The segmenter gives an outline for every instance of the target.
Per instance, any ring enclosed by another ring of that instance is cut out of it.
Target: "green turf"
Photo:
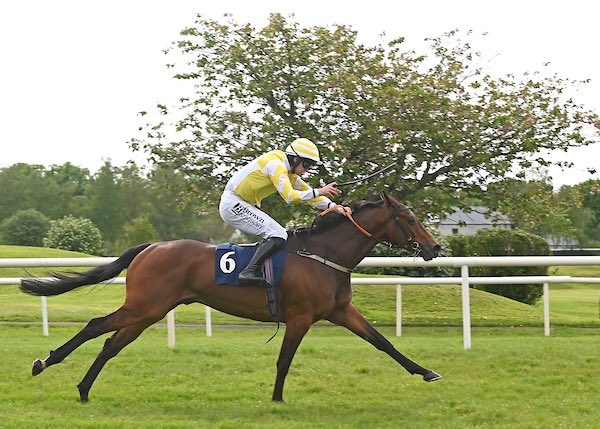
[[[597,428],[600,420],[598,369],[600,365],[600,337],[597,333],[567,328],[557,329],[553,337],[547,338],[530,328],[481,328],[474,331],[472,351],[463,350],[460,328],[406,328],[404,337],[394,338],[392,328],[381,329],[399,350],[424,366],[440,372],[444,378],[436,383],[424,383],[419,376],[411,376],[390,358],[359,338],[340,328],[313,328],[300,346],[286,381],[283,404],[270,402],[275,375],[275,363],[283,335],[279,334],[270,344],[259,347],[271,334],[270,330],[220,330],[210,339],[193,329],[177,329],[177,348],[167,349],[165,328],[150,328],[143,335],[107,364],[90,393],[90,403],[80,404],[76,387],[101,347],[104,337],[88,342],[64,361],[34,378],[30,375],[32,358],[42,357],[76,333],[75,327],[55,327],[50,337],[42,337],[36,327],[0,325],[0,428],[280,428],[284,429],[305,428],[461,428]]]

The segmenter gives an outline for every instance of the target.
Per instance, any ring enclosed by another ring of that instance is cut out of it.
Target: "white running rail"
[[[421,259],[398,257],[367,257],[358,265],[366,267],[461,267],[461,277],[432,277],[422,278],[398,277],[352,278],[351,283],[356,285],[367,284],[391,284],[397,286],[396,319],[396,335],[401,336],[402,320],[402,292],[401,285],[461,285],[463,325],[463,340],[465,349],[471,349],[470,297],[469,290],[470,284],[543,284],[544,324],[544,334],[550,336],[549,293],[549,283],[600,283],[600,278],[581,278],[566,276],[517,276],[495,277],[469,277],[469,267],[480,266],[563,266],[600,265],[600,256],[500,256],[498,257],[441,257],[427,262]],[[0,258],[0,268],[17,267],[93,267],[113,262],[116,258]],[[168,337],[168,347],[175,347],[175,324],[174,309],[167,315]],[[46,297],[42,297],[42,314],[43,334],[48,336],[48,322]],[[207,336],[212,336],[212,328],[210,307],[206,306],[206,328]],[[0,278],[0,284],[19,284],[22,278]],[[125,283],[125,278],[119,277],[109,281],[115,283]]]

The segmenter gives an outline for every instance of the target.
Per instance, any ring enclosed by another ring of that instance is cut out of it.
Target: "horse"
[[[276,290],[280,319],[285,325],[285,332],[276,365],[276,377],[272,397],[273,401],[282,402],[284,383],[294,356],[304,336],[316,321],[325,320],[346,328],[392,358],[411,374],[420,374],[427,383],[438,380],[442,377],[434,371],[426,369],[400,353],[385,337],[376,330],[352,304],[351,271],[378,243],[399,247],[410,247],[416,255],[431,261],[442,250],[409,208],[383,191],[377,196],[354,205],[352,214],[343,215],[335,211],[318,216],[311,226],[291,231],[286,243],[285,267]],[[87,402],[92,385],[106,363],[150,326],[160,320],[171,310],[181,304],[200,303],[229,314],[262,322],[272,321],[263,287],[215,285],[215,246],[198,241],[183,239],[131,247],[113,262],[82,273],[54,273],[51,279],[28,278],[21,281],[20,289],[26,293],[41,296],[58,295],[82,286],[96,284],[116,277],[122,270],[127,269],[125,302],[119,309],[103,317],[91,319],[83,329],[43,360],[37,359],[33,362],[32,375],[36,376],[49,367],[61,362],[84,342],[110,332],[115,332],[107,340],[78,387],[81,402]]]

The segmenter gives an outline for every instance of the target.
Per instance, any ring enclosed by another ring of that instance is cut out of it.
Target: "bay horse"
[[[322,213],[310,227],[291,232],[286,245],[285,267],[277,287],[280,320],[287,325],[276,366],[277,370],[272,401],[283,401],[284,382],[293,358],[304,336],[317,320],[327,320],[348,329],[391,357],[411,374],[420,374],[426,382],[438,381],[442,376],[422,367],[402,354],[364,318],[351,302],[351,271],[379,242],[394,246],[410,246],[417,255],[429,261],[437,256],[440,248],[408,207],[383,192],[378,197],[355,205],[352,214],[342,215],[336,212]],[[82,330],[43,360],[35,359],[31,373],[36,376],[50,366],[61,362],[84,342],[109,332],[116,331],[105,342],[104,346],[78,386],[81,402],[87,401],[90,389],[105,364],[151,325],[157,322],[178,305],[198,302],[232,315],[265,322],[272,320],[266,301],[265,288],[215,285],[215,246],[192,240],[178,240],[142,245],[129,249],[113,262],[82,273],[55,274],[53,279],[23,279],[20,286],[22,291],[34,295],[58,295],[82,286],[94,284],[111,279],[127,268],[125,302],[118,310],[106,316],[92,319]]]

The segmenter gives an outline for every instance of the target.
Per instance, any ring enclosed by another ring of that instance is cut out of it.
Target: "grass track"
[[[568,328],[558,329],[553,337],[545,338],[532,328],[495,329],[489,328],[474,330],[472,351],[463,351],[460,328],[408,328],[402,338],[393,337],[391,329],[385,328],[381,331],[404,353],[423,365],[440,372],[445,378],[432,384],[422,382],[418,376],[410,376],[390,358],[341,328],[313,329],[304,340],[292,365],[284,393],[287,404],[272,404],[270,400],[275,374],[275,364],[282,334],[265,347],[258,347],[271,335],[269,330],[220,330],[210,339],[194,329],[178,329],[177,349],[166,348],[166,329],[151,328],[107,365],[90,392],[90,403],[79,404],[76,386],[102,346],[103,339],[94,340],[84,345],[66,360],[33,379],[30,374],[32,358],[45,356],[49,350],[63,343],[77,331],[75,327],[54,327],[50,338],[41,336],[37,327],[0,326],[0,393],[0,427],[5,428],[171,428],[443,428],[597,428],[600,414],[596,399],[600,396],[600,335]]]

